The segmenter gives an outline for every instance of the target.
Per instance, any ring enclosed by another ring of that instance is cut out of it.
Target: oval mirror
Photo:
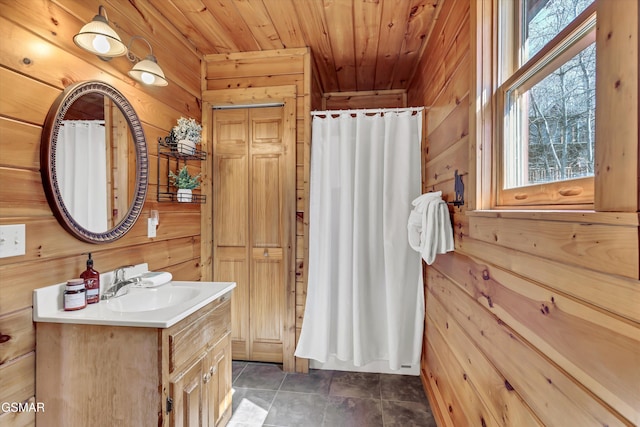
[[[43,130],[41,145],[41,172],[45,193],[54,215],[65,229],[80,240],[93,243],[107,243],[119,239],[132,227],[140,214],[146,196],[148,180],[148,161],[146,141],[140,121],[132,106],[120,92],[106,83],[91,81],[75,84],[66,88],[53,104],[47,116]]]

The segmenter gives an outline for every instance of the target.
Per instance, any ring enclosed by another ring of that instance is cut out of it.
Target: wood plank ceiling
[[[442,0],[148,0],[151,5],[169,22],[202,54],[227,53],[304,47],[309,46],[312,52],[314,71],[324,93],[397,89],[406,89],[414,73],[438,14]]]

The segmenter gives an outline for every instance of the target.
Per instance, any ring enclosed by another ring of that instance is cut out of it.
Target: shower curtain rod
[[[408,111],[413,112],[419,112],[425,109],[425,107],[404,107],[400,108],[391,108],[369,109],[338,110],[312,111],[311,114],[313,116],[342,114],[369,113],[373,114],[376,113],[399,112],[404,112]]]

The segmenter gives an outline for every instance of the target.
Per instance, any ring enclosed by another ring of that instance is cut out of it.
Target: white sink
[[[157,288],[131,288],[128,293],[122,296],[103,301],[107,309],[117,312],[140,312],[157,310],[180,304],[195,298],[201,293],[201,289],[195,287],[179,286],[170,283]]]
[[[88,305],[85,309],[74,311],[64,311],[62,302],[65,284],[63,283],[36,289],[33,296],[33,321],[38,322],[45,322],[144,327],[168,328],[202,307],[219,298],[229,299],[232,289],[236,286],[235,282],[211,282],[173,281],[154,288],[141,288],[131,287],[128,293],[120,297],[102,300],[98,303]]]

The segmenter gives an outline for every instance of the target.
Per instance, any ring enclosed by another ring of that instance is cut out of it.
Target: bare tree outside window
[[[594,174],[596,48],[593,42],[545,75],[530,79],[536,83],[526,83],[507,92],[508,101],[519,110],[510,126],[517,127],[516,137],[504,144],[520,144],[520,148],[506,148],[505,166],[507,170],[505,182],[505,188],[591,176]],[[522,30],[521,62],[525,62],[539,52],[582,12],[591,4],[594,0],[528,0],[523,3],[524,8]]]

